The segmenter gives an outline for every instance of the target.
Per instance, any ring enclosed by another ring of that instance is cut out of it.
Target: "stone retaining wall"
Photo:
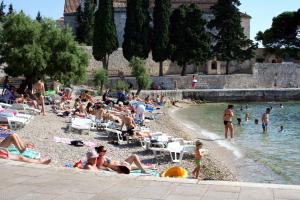
[[[140,95],[143,99],[148,95],[155,97],[158,95],[164,95],[170,98],[181,100],[185,99],[200,100],[215,102],[236,101],[248,101],[246,102],[255,101],[281,101],[296,100],[300,100],[300,89],[287,88],[285,89],[245,89],[241,90],[237,89],[231,89],[213,90],[207,89],[209,90],[174,90],[152,91],[142,91]]]

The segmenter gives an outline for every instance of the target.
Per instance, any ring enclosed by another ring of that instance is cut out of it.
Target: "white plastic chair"
[[[87,130],[89,135],[89,133],[93,122],[89,119],[79,118],[73,118],[71,121],[71,126],[70,124],[71,131],[74,130],[79,130],[81,132],[85,130]]]
[[[180,162],[180,160],[178,158],[178,154],[182,154],[181,153],[183,149],[183,146],[178,142],[171,142],[169,143],[168,143],[166,148],[150,148],[150,150],[152,150],[155,157],[156,159],[157,155],[157,152],[165,153],[169,153],[171,158],[172,162]]]

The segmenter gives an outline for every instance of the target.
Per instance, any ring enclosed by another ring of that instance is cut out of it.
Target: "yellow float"
[[[163,173],[162,171],[161,177],[165,177],[180,178],[187,178],[188,176],[188,171],[181,167],[174,167],[170,168],[166,170]]]

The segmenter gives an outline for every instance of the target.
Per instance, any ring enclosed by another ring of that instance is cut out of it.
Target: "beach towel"
[[[160,177],[160,175],[157,170],[151,169],[152,170],[147,170],[147,173],[142,173],[141,170],[131,170],[130,174],[136,176],[151,176]]]
[[[40,153],[30,148],[26,148],[25,152],[24,152],[21,154],[20,151],[14,146],[12,145],[7,148],[9,152],[10,153],[14,155],[21,155],[25,157],[33,159],[40,159],[41,157]]]
[[[57,143],[69,144],[70,145],[72,141],[74,141],[73,139],[67,138],[54,137],[54,141]],[[92,148],[97,146],[98,145],[94,142],[90,141],[82,141],[85,146],[92,147]]]

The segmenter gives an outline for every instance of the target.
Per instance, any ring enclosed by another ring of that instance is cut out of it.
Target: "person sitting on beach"
[[[21,155],[16,155],[10,154],[8,150],[7,149],[10,145],[14,145],[20,152],[21,153],[25,152],[27,148],[34,148],[34,145],[32,144],[24,144],[23,140],[22,142],[21,140],[17,134],[12,134],[0,142],[0,158],[23,162],[41,164],[49,164],[51,161],[51,159],[42,159],[36,160],[38,159],[33,159],[27,158]]]
[[[95,147],[96,152],[99,154],[96,165],[98,168],[99,169],[108,168],[119,173],[129,174],[131,169],[139,169],[144,173],[146,172],[145,168],[142,164],[139,157],[138,156],[134,154],[125,159],[123,162],[115,161],[107,157],[106,154],[107,151],[105,147],[103,146],[98,146],[100,147]],[[135,164],[135,166],[132,166],[132,164]]]
[[[154,103],[153,102],[152,98],[151,98],[149,94],[145,99],[145,103],[150,104]]]
[[[195,152],[195,162],[196,166],[192,173],[196,179],[198,179],[201,168],[201,166],[202,162],[201,164],[202,158],[201,149],[203,145],[198,139],[195,144],[196,145]]]
[[[2,96],[5,94],[6,90],[10,89],[9,88],[9,79],[8,78],[10,77],[6,76],[5,75],[5,79],[3,81],[3,85]]]
[[[234,115],[233,110],[234,106],[232,105],[228,105],[228,107],[224,112],[223,119],[224,119],[225,135],[225,139],[229,138],[228,137],[228,131],[230,131],[231,140],[233,138],[234,134],[234,128],[232,122],[232,118]]]
[[[271,111],[271,109],[269,108],[267,108],[265,113],[262,115],[262,120],[261,118],[262,122],[262,126],[264,134],[266,131],[267,133],[269,120],[269,115]]]
[[[88,115],[89,114],[94,115],[95,114],[95,110],[93,108],[94,105],[90,102],[89,102],[86,107],[86,111]]]
[[[91,96],[87,90],[83,92],[82,92],[80,96],[81,101],[85,102],[89,101],[88,102],[94,103],[92,104],[96,103],[96,102],[92,96]]]
[[[94,151],[91,151],[87,152],[86,157],[87,155],[87,162],[84,167],[84,169],[90,170],[93,171],[99,171],[99,169],[97,167],[97,160],[98,156],[99,156],[97,152],[93,150]]]
[[[74,115],[81,117],[83,117],[87,116],[87,113],[84,105],[82,104],[80,104],[78,108],[74,111]]]

